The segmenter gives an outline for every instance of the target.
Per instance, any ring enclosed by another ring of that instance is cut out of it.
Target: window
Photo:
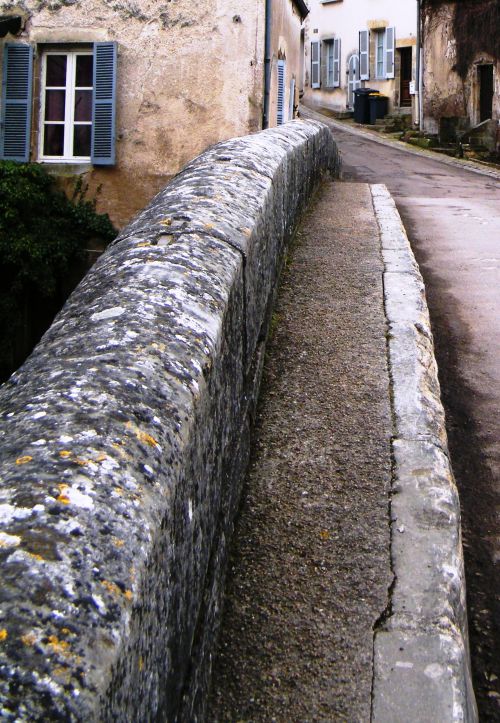
[[[340,39],[337,38],[333,40],[326,41],[326,86],[330,88],[335,88],[340,86]]]
[[[99,42],[89,46],[52,48],[42,51],[40,68],[41,85],[38,159],[49,162],[73,162],[90,161],[96,165],[113,165],[115,161],[115,101],[117,48],[114,42]],[[2,135],[0,142],[0,158],[27,162],[30,156],[31,98],[33,79],[33,49],[30,45],[18,43],[6,43],[3,68]]]
[[[385,30],[380,30],[375,33],[376,43],[375,70],[375,77],[379,79],[385,78]]]
[[[395,78],[394,66],[395,46],[395,27],[389,27],[385,29],[375,31],[376,46],[375,51],[375,75],[376,79]]]
[[[328,41],[326,44],[326,54],[327,58],[326,63],[326,87],[333,87],[333,78],[334,72],[333,68],[334,58],[334,46],[333,41]]]
[[[91,50],[63,53],[52,51],[44,54],[42,65],[42,106],[40,128],[40,146],[39,159],[44,160],[85,160],[90,161],[91,153],[93,72],[93,54]]]
[[[312,41],[311,44],[311,88],[320,88],[320,43],[317,41]]]

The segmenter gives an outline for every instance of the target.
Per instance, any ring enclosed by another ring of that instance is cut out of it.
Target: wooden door
[[[407,48],[402,48],[399,50],[400,54],[400,107],[411,107],[410,83],[412,79],[412,47]]]

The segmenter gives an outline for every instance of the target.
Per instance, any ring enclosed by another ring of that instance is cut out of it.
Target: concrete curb
[[[404,142],[394,139],[389,140],[372,131],[360,128],[356,128],[327,116],[320,111],[306,106],[301,106],[301,113],[303,118],[317,120],[326,124],[333,128],[342,130],[352,135],[359,137],[367,138],[380,145],[395,148],[407,153],[427,158],[443,164],[487,176],[500,181],[500,172],[492,168],[484,167],[473,161],[467,159],[461,160],[438,154],[434,151],[412,146]]]
[[[460,505],[448,454],[445,423],[423,281],[393,199],[385,185],[373,185],[371,189],[375,213],[380,230],[384,271],[384,298],[388,327],[388,357],[393,399],[394,433],[392,442],[393,480],[391,511],[391,556],[394,578],[386,614],[375,630],[372,720],[381,723],[405,721],[433,722],[478,720],[470,670],[464,572],[460,526]]]

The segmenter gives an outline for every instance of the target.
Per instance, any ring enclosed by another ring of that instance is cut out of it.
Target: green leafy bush
[[[22,361],[37,339],[32,340],[33,332],[39,336],[44,330],[32,329],[40,326],[39,314],[33,307],[45,304],[49,316],[53,316],[65,299],[61,298],[63,289],[69,293],[67,278],[74,275],[74,268],[84,268],[87,248],[91,240],[107,245],[117,234],[108,216],[95,213],[95,201],[85,200],[85,189],[77,182],[72,200],[56,187],[55,179],[39,165],[0,161],[0,378],[4,378]],[[32,324],[34,314],[38,318]]]

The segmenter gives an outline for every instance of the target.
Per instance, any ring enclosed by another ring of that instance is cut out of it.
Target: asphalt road
[[[461,498],[469,609],[469,620],[474,678],[481,720],[500,720],[500,582],[499,577],[500,555],[500,173],[494,178],[445,164],[440,161],[376,143],[372,139],[339,130],[337,125],[332,129],[343,156],[344,180],[386,184],[394,197],[425,281],[435,341],[453,467]]]

